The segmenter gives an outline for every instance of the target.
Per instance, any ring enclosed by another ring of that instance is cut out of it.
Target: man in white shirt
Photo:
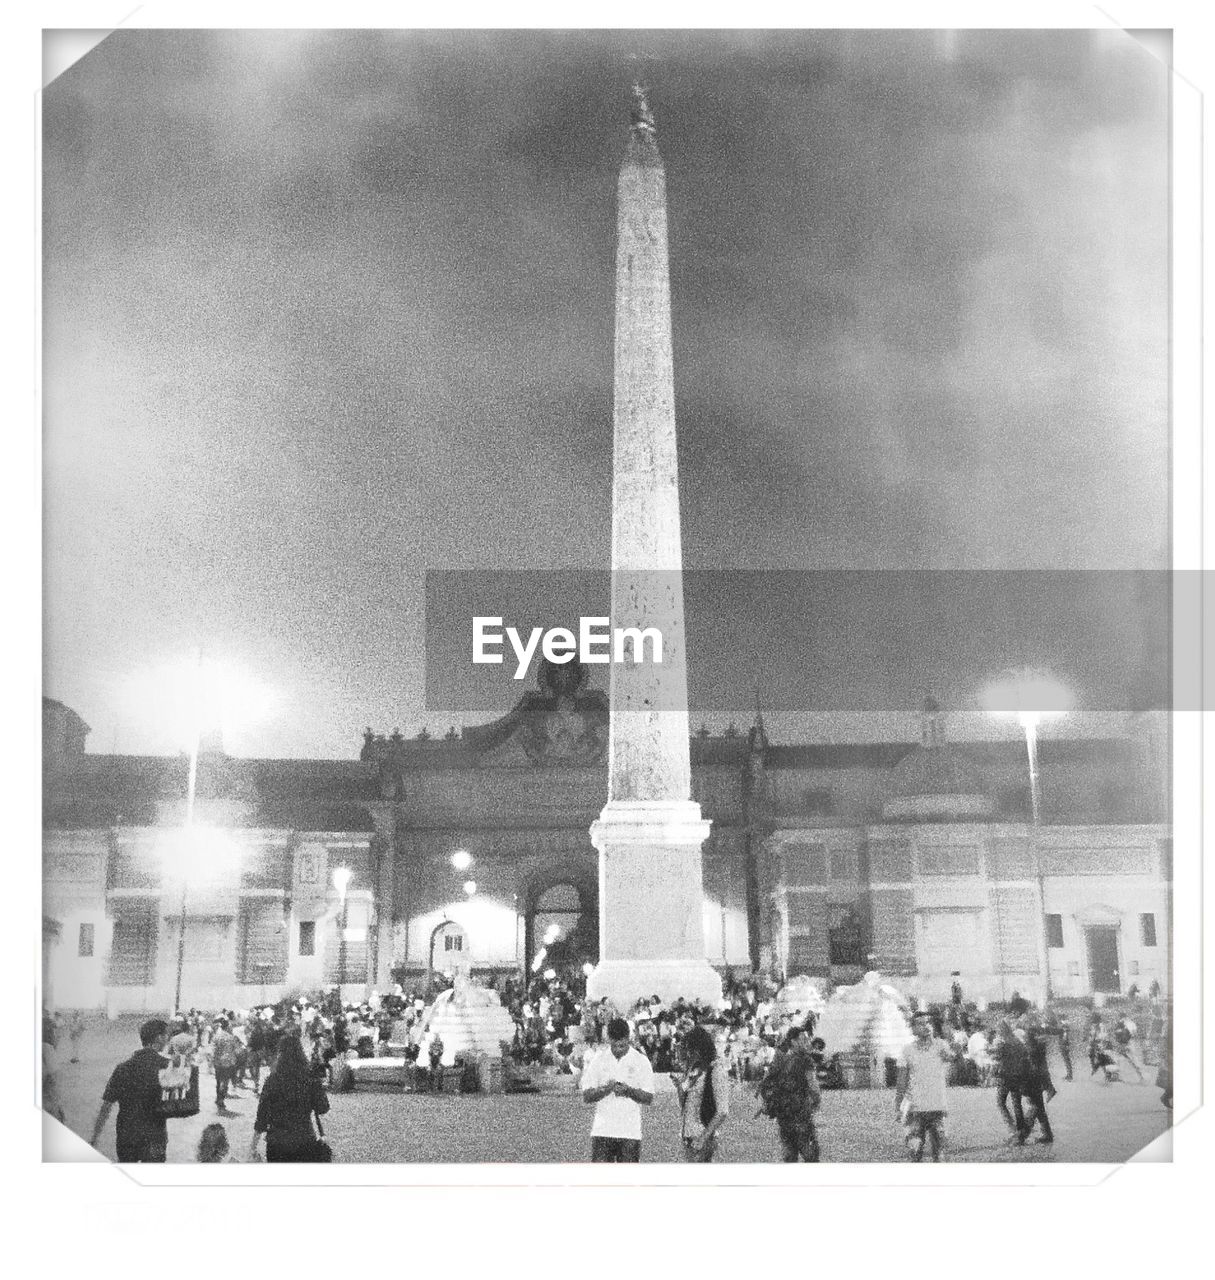
[[[630,1045],[629,1024],[622,1018],[613,1018],[607,1026],[608,1049],[595,1054],[588,1062],[582,1076],[583,1101],[596,1107],[591,1132],[592,1162],[639,1162],[642,1131],[640,1106],[652,1104],[654,1093],[654,1078],[650,1063],[646,1056]]]
[[[947,1110],[946,1095],[948,1065],[953,1059],[952,1049],[945,1041],[934,1037],[931,1017],[925,1012],[918,1012],[912,1018],[913,1041],[902,1049],[899,1059],[895,1101],[896,1114],[900,1114],[904,1097],[908,1098],[911,1133],[917,1144],[913,1149],[912,1159],[922,1161],[925,1139],[929,1141],[933,1162],[939,1162],[941,1139],[941,1126]]]

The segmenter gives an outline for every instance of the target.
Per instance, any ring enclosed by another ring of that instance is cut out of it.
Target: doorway
[[[459,971],[467,971],[470,963],[470,956],[467,935],[462,926],[447,918],[432,929],[429,950],[427,984],[429,989],[435,973],[450,977]]]
[[[1098,993],[1119,993],[1121,989],[1118,953],[1118,929],[1112,926],[1089,926],[1085,930],[1088,958],[1090,989]]]

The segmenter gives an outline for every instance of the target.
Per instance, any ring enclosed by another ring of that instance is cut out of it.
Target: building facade
[[[95,755],[84,750],[88,727],[63,704],[44,699],[44,989],[57,1006],[119,1012],[170,1009],[180,986],[183,1006],[238,1008],[339,983],[350,998],[462,968],[487,979],[597,959],[598,863],[588,833],[607,796],[607,699],[582,673],[545,666],[531,690],[505,718],[440,738],[366,734],[359,760],[239,760],[212,749],[199,758],[194,826],[184,828],[188,761],[182,758]],[[781,746],[769,743],[760,718],[748,731],[691,737],[692,794],[713,826],[702,855],[707,958],[719,969],[819,975],[846,982],[875,967],[925,999],[944,997],[956,972],[968,998],[1075,996],[1169,984],[1172,853],[1158,724],[1117,739],[1042,742],[1040,822],[1032,822],[1024,748],[1015,743],[948,743],[939,711],[928,708],[919,744]]]

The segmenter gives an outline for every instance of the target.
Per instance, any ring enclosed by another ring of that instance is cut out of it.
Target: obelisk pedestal
[[[590,835],[600,857],[600,962],[588,979],[588,998],[607,998],[622,1011],[644,996],[717,1002],[721,996],[721,979],[706,962],[701,847],[711,828],[690,796],[690,764],[664,173],[651,116],[641,90],[636,90],[633,124],[618,187],[612,566],[612,626],[658,629],[662,637],[662,663],[612,664],[610,694],[609,799]]]

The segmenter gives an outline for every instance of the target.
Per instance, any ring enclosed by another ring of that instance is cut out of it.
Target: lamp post
[[[1007,671],[986,690],[983,701],[988,711],[995,716],[1013,717],[1019,722],[1025,739],[1029,772],[1032,822],[1036,828],[1041,824],[1041,799],[1038,760],[1038,729],[1043,720],[1064,715],[1070,708],[1072,700],[1069,690],[1047,673],[1030,669]]]
[[[205,657],[202,648],[196,648],[188,659],[172,661],[131,673],[123,682],[120,693],[124,715],[152,726],[189,752],[185,817],[180,829],[174,829],[181,838],[180,856],[181,888],[174,1006],[180,1011],[182,1000],[186,923],[191,873],[209,869],[210,861],[224,856],[223,841],[216,840],[214,831],[205,833],[196,825],[196,797],[200,757],[204,732],[253,721],[267,713],[274,701],[273,691],[236,669]]]
[[[348,900],[347,895],[350,883],[353,878],[353,873],[349,868],[340,867],[333,870],[332,879],[339,896],[341,911],[341,920],[339,942],[339,998],[341,998],[341,988],[346,984],[346,971],[347,963],[346,939],[348,924]]]
[[[183,824],[188,846],[189,838],[193,830],[199,756],[202,730],[201,701],[201,688],[203,655],[201,647],[197,652],[192,693],[193,715],[194,722],[191,728],[185,819]],[[188,880],[187,869],[183,865],[174,1005],[174,1013],[180,1013],[184,966]]]
[[[1043,720],[1065,715],[1072,703],[1071,693],[1046,672],[1029,669],[1007,671],[985,691],[984,703],[990,713],[997,716],[1014,717],[1020,724],[1025,741],[1030,785],[1031,819],[1035,837],[1033,842],[1035,866],[1041,912],[1045,915],[1044,879],[1038,855],[1037,832],[1041,825],[1041,792],[1038,759],[1038,729]],[[1045,998],[1049,1000],[1051,996],[1049,957],[1044,948],[1042,955]],[[1045,938],[1045,918],[1039,926]]]

